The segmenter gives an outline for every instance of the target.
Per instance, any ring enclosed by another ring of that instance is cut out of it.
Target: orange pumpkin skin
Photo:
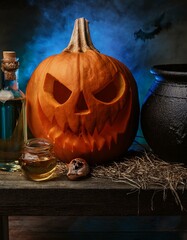
[[[117,60],[113,58],[100,53],[95,49],[89,40],[88,48],[77,50],[77,46],[72,50],[72,43],[61,53],[50,57],[41,62],[32,75],[28,83],[26,91],[28,125],[32,133],[36,137],[41,137],[48,138],[53,141],[55,153],[58,158],[65,162],[69,162],[74,158],[79,157],[83,157],[90,163],[98,163],[111,160],[118,156],[122,155],[129,147],[132,143],[137,132],[139,116],[139,107],[137,86],[132,75],[126,66]],[[87,27],[87,21],[84,19],[79,19],[75,21],[80,23]]]

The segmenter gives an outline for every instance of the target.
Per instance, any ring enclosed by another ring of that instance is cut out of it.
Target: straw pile
[[[183,207],[177,192],[178,189],[183,190],[187,187],[187,169],[183,163],[172,163],[166,162],[159,158],[151,152],[142,151],[144,152],[135,152],[131,153],[126,157],[122,159],[105,164],[101,165],[93,166],[91,169],[91,177],[93,178],[108,179],[112,181],[117,182],[123,183],[130,186],[134,190],[145,190],[149,188],[158,188],[163,191],[163,198],[167,197],[164,194],[167,189],[171,190],[176,202],[181,208],[183,211]],[[59,163],[57,168],[60,175],[67,175],[67,164]]]
[[[166,162],[160,159],[151,152],[142,152],[129,157],[125,158],[118,162],[118,161],[112,163],[107,165],[103,165],[97,166],[92,169],[92,177],[97,178],[110,179],[111,181],[120,182],[131,186],[133,190],[138,190],[152,188],[157,187],[163,191],[163,198],[165,198],[164,194],[166,189],[170,189],[175,199],[176,203],[181,207],[181,210],[184,210],[177,192],[178,189],[184,190],[187,185],[187,169],[183,163],[172,163]]]
[[[187,180],[187,168],[181,163],[172,163],[166,162],[160,159],[152,153],[143,152],[138,154],[131,157],[125,158],[121,161],[114,162],[109,165],[105,165],[96,166],[92,171],[92,176],[100,178],[107,178],[117,182],[123,182],[130,185],[134,188],[142,189],[146,189],[152,186],[157,186],[165,188],[177,189],[179,186],[185,188]]]
[[[136,189],[146,189],[150,187],[150,186],[161,187],[165,189],[169,188],[175,190],[183,188],[185,189],[187,182],[187,169],[183,163],[172,163],[166,162],[160,159],[155,155],[153,153],[144,151],[145,152],[137,152],[129,154],[129,156],[122,159],[105,164],[94,166],[91,169],[91,177],[96,178],[110,179],[111,181],[120,182],[127,184]],[[59,161],[57,168],[58,173],[61,175],[67,175],[67,165]]]

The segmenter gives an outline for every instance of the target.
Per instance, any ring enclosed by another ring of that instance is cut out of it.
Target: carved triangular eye
[[[47,73],[44,85],[44,90],[52,94],[55,100],[60,104],[62,104],[66,102],[69,98],[72,92],[72,91],[65,86],[65,85],[60,82],[54,77],[51,74]]]
[[[94,93],[93,94],[96,99],[102,102],[106,103],[110,103],[115,101],[120,98],[121,95],[124,91],[124,81],[120,73],[117,73],[114,77],[112,81],[111,81],[101,89]]]
[[[53,95],[56,101],[61,104],[65,103],[69,98],[72,92],[64,85],[58,81],[54,81],[53,90]]]

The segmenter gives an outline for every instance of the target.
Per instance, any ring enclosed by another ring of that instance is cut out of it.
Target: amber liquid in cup
[[[29,139],[25,145],[23,153],[19,161],[21,167],[24,174],[27,178],[35,181],[39,181],[48,180],[54,177],[54,173],[56,168],[57,162],[57,160],[53,152],[53,147],[52,143],[48,140],[46,139],[37,138],[33,139]]]

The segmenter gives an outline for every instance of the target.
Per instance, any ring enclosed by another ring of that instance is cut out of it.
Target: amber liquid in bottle
[[[21,151],[24,144],[27,138],[26,115],[25,100],[25,96],[22,91],[19,90],[17,80],[17,74],[18,65],[17,60],[15,57],[15,52],[3,52],[5,58],[3,58],[1,66],[2,72],[2,79],[0,93],[0,170],[13,171],[19,169],[19,165],[18,160],[21,155]],[[3,66],[5,62],[5,67]],[[8,68],[8,73],[6,72]]]

